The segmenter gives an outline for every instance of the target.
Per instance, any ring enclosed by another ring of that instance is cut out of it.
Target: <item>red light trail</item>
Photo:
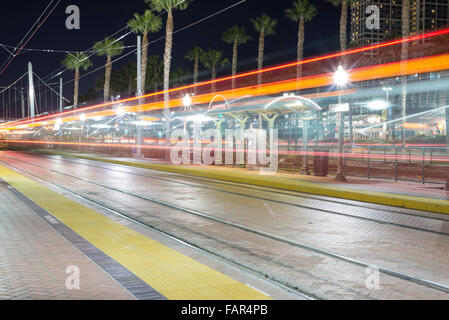
[[[240,74],[203,82],[197,84],[193,84],[171,89],[169,90],[156,92],[137,97],[134,97],[111,102],[106,102],[101,104],[55,114],[48,115],[32,119],[27,119],[9,123],[0,124],[0,127],[2,127],[14,125],[14,126],[28,123],[36,121],[41,121],[71,114],[88,111],[104,107],[127,102],[134,101],[167,93],[177,92],[185,90],[199,87],[234,79],[236,79],[286,68],[325,60],[338,57],[345,56],[357,53],[390,46],[419,40],[449,34],[449,28],[411,37],[387,42],[350,50],[304,60],[267,68]]]

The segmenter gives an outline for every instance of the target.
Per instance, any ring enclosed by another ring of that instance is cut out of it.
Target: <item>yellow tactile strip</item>
[[[30,199],[49,212],[75,232],[140,278],[153,288],[169,299],[182,300],[254,300],[269,299],[269,297],[233,279],[134,231],[78,203],[71,200],[4,166],[0,166],[0,177]]]

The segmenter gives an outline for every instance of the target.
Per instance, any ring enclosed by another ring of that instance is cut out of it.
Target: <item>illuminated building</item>
[[[350,47],[359,47],[381,42],[387,39],[400,37],[402,34],[402,0],[360,0],[355,2],[351,5],[350,22]],[[411,0],[410,9],[410,31],[411,35],[440,29],[445,26],[449,25],[449,4],[447,0]],[[368,26],[366,22],[373,13],[366,13],[367,8],[374,5],[378,7],[380,12],[380,18],[379,29]],[[372,55],[377,51],[371,51],[366,53]]]

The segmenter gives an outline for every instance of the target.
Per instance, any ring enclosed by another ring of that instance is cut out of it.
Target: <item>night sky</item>
[[[253,41],[239,47],[239,71],[256,68],[257,46],[258,36],[249,20],[265,13],[277,19],[279,23],[276,35],[266,38],[266,56],[265,65],[272,65],[294,60],[296,56],[297,25],[285,17],[284,10],[292,5],[293,0],[247,0],[247,1],[209,20],[202,22],[175,35],[174,42],[172,69],[180,66],[193,69],[189,62],[184,59],[186,52],[197,44],[205,49],[211,48],[223,50],[228,58],[232,57],[232,47],[221,41],[221,34],[227,27],[235,24],[244,25],[253,37]],[[142,0],[113,1],[105,0],[63,0],[25,48],[68,50],[76,50],[83,51],[90,48],[94,43],[123,28],[135,12],[141,13],[149,6]],[[339,45],[338,33],[340,10],[323,1],[315,1],[319,11],[314,20],[306,25],[305,56],[312,56],[337,50]],[[16,46],[51,0],[37,0],[35,1],[10,1],[2,3],[0,44]],[[28,60],[33,63],[35,73],[42,78],[61,66],[61,61],[66,57],[64,53],[27,52],[19,55],[0,76],[0,86],[6,86],[26,72]],[[195,0],[186,11],[176,11],[174,16],[175,22],[175,30],[190,24],[240,1],[238,0]],[[81,30],[66,30],[65,21],[68,16],[65,12],[66,7],[71,4],[80,6],[81,15]],[[80,80],[81,94],[95,85],[95,80],[104,73],[104,68]],[[163,55],[164,38],[149,47],[149,54]],[[105,64],[104,57],[91,57],[94,66],[89,71]],[[74,87],[70,83],[64,87],[64,95],[71,100]],[[119,67],[135,58],[135,54],[131,54],[112,66]],[[123,40],[126,45],[134,45],[136,41],[135,35],[131,34]],[[9,54],[0,47],[0,65],[6,60]],[[64,82],[73,79],[73,72],[67,71],[62,74]],[[159,34],[150,34],[150,41],[165,36],[164,28]],[[56,77],[49,82],[56,82]]]

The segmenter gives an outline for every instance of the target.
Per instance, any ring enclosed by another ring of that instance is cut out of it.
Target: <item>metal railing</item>
[[[446,184],[449,174],[449,147],[445,147],[407,146],[408,147],[396,146],[353,145],[344,147],[344,174],[350,176],[365,177],[368,179],[387,179],[397,181],[406,181],[426,183]],[[324,149],[329,150],[330,164],[335,163],[338,156],[337,146],[320,147],[320,149]]]

